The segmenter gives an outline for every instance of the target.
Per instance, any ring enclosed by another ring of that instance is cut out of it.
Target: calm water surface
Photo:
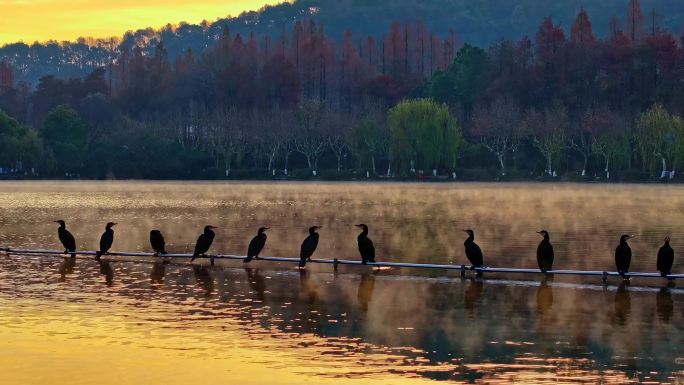
[[[334,274],[328,266],[309,266],[305,273],[286,265],[226,263],[216,267],[125,261],[98,262],[88,259],[0,256],[0,384],[68,383],[73,384],[205,383],[288,384],[313,383],[415,383],[439,381],[458,383],[684,383],[684,290],[657,280],[633,282],[626,286],[615,281],[606,286],[594,279],[575,281],[561,276],[545,282],[534,276],[490,276],[481,281],[453,274],[350,268]],[[264,255],[294,257],[309,225],[323,225],[317,257],[357,258],[354,223],[368,223],[381,260],[464,264],[462,228],[473,228],[490,266],[535,267],[536,230],[548,229],[556,251],[556,268],[613,269],[613,250],[621,233],[635,234],[633,270],[654,271],[656,251],[665,235],[672,234],[675,251],[684,250],[684,188],[678,186],[539,184],[379,184],[70,182],[0,182],[0,245],[37,248],[59,248],[54,220],[64,218],[82,250],[95,248],[106,221],[118,222],[113,251],[148,251],[148,229],[158,228],[166,235],[169,252],[188,252],[204,224],[219,226],[213,251],[240,254],[261,224],[272,227]],[[684,271],[678,258],[674,272]]]

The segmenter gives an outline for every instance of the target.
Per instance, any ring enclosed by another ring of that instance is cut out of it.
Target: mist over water
[[[485,280],[461,279],[457,274],[384,271],[347,267],[334,275],[330,266],[311,265],[302,274],[288,265],[226,263],[215,268],[131,262],[66,261],[61,258],[9,256],[0,265],[0,331],[7,354],[0,355],[1,383],[27,383],[28,373],[18,370],[40,359],[42,378],[59,381],[69,369],[83,371],[80,383],[128,383],[172,377],[181,384],[194,374],[180,369],[186,362],[202,366],[210,355],[216,380],[268,379],[274,383],[340,382],[359,377],[375,384],[434,379],[451,382],[506,383],[620,383],[644,381],[682,382],[682,337],[684,290],[657,280],[634,281],[622,287],[616,279],[604,287],[598,279],[575,281],[563,276],[545,281],[536,276],[487,276]],[[492,184],[217,183],[82,182],[0,182],[0,246],[60,249],[53,220],[64,219],[81,249],[94,249],[107,221],[117,222],[113,251],[149,251],[148,230],[159,228],[167,238],[168,252],[189,252],[205,223],[219,226],[212,252],[242,254],[259,225],[272,227],[263,255],[295,257],[309,225],[322,225],[321,241],[315,257],[357,259],[355,223],[368,223],[379,260],[467,264],[463,252],[464,228],[472,228],[490,266],[536,267],[535,252],[541,228],[549,231],[556,253],[555,268],[613,270],[613,252],[621,233],[634,234],[632,271],[655,271],[655,252],[669,233],[676,253],[674,273],[683,271],[678,258],[683,247],[684,187],[656,185]],[[103,351],[130,377],[109,379],[80,368]],[[137,355],[157,354],[158,373],[116,352]],[[53,349],[55,361],[35,355],[40,349]]]

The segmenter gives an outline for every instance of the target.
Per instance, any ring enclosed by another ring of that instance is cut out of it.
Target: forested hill
[[[109,63],[117,57],[120,47],[140,46],[150,55],[159,40],[163,41],[171,59],[191,48],[195,54],[201,53],[221,36],[227,26],[233,33],[267,35],[277,38],[285,30],[289,31],[296,20],[312,19],[323,25],[329,38],[341,42],[346,31],[351,29],[356,37],[371,35],[379,38],[388,31],[391,23],[422,20],[427,28],[445,37],[449,35],[456,36],[459,41],[481,46],[486,46],[502,38],[516,39],[525,35],[533,36],[543,18],[549,15],[563,27],[570,26],[579,8],[584,7],[591,16],[595,32],[601,37],[607,31],[610,20],[614,17],[624,21],[628,0],[621,0],[390,0],[299,0],[263,8],[259,11],[247,12],[237,17],[202,23],[198,25],[184,24],[127,32],[122,38],[104,39],[80,39],[76,42],[34,44],[14,43],[0,48],[0,61],[8,61],[16,70],[16,79],[35,85],[40,77],[49,74],[65,77],[81,76]],[[653,19],[659,27],[679,35],[684,24],[684,0],[643,0],[641,4],[645,15],[646,27],[650,29]]]

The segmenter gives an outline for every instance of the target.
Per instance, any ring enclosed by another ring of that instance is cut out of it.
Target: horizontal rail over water
[[[604,278],[621,276],[618,272],[610,271],[562,270],[550,270],[544,273],[537,269],[494,267],[473,267],[466,265],[427,264],[396,262],[375,262],[366,264],[373,267],[392,267],[439,270],[454,270],[464,272],[470,270],[486,273],[540,274],[568,275],[573,276],[598,276]],[[0,248],[0,252],[18,255],[72,255],[95,256],[97,251],[78,251],[66,253],[60,250],[35,250],[6,248]],[[102,256],[106,258],[117,257],[142,257],[165,258],[191,258],[193,254],[179,254],[173,253],[158,255],[152,253],[136,252],[110,252]],[[352,265],[361,266],[363,262],[356,260],[334,259],[312,259],[306,263],[322,264],[340,265]],[[663,277],[660,273],[633,272],[624,274],[628,277],[651,278],[666,278],[671,279],[684,278],[684,274],[671,274]],[[196,257],[200,259],[219,260],[244,260],[245,256],[219,254]],[[300,263],[300,258],[270,257],[258,257],[257,261]]]

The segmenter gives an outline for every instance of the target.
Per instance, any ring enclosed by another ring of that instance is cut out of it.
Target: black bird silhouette
[[[674,259],[674,251],[670,245],[670,238],[668,235],[664,240],[664,244],[659,250],[657,256],[657,270],[659,270],[664,277],[670,274],[673,265]]]
[[[150,230],[150,242],[151,246],[155,252],[155,256],[158,256],[160,254],[166,254],[165,245],[165,240],[162,234],[159,230]]]
[[[365,224],[354,225],[362,229],[362,233],[359,234],[357,238],[358,244],[358,249],[362,259],[362,262],[365,266],[368,262],[373,263],[375,262],[375,249],[374,245],[372,241],[368,236],[368,226]]]
[[[105,232],[102,235],[100,239],[100,247],[99,251],[97,251],[95,259],[100,261],[101,256],[108,253],[113,243],[114,237],[114,232],[112,228],[118,223],[110,222],[106,224]]]
[[[244,260],[244,262],[249,262],[253,259],[258,259],[260,253],[263,249],[265,245],[267,239],[267,235],[265,233],[266,230],[271,229],[268,227],[260,227],[257,234],[250,242],[248,247],[247,256]]]
[[[468,238],[464,242],[465,251],[467,259],[468,259],[473,267],[483,267],[484,263],[484,257],[480,247],[474,241],[474,231],[470,229],[462,230],[468,234]],[[482,271],[478,270],[476,274],[477,277],[482,277]]]
[[[322,228],[319,226],[313,226],[309,228],[309,234],[307,238],[305,238],[301,245],[300,254],[300,258],[299,267],[303,268],[310,259],[317,247],[319,239],[319,235],[316,231]]]
[[[538,246],[537,251],[537,257],[538,265],[541,271],[545,273],[549,270],[552,270],[552,267],[554,259],[554,252],[553,247],[550,242],[549,234],[546,230],[542,230],[537,233],[543,236],[543,239]]]
[[[625,276],[629,269],[631,261],[632,253],[631,248],[626,241],[634,237],[626,234],[620,237],[620,241],[619,245],[615,248],[615,262],[618,273],[625,279],[629,279]]]
[[[75,259],[76,244],[74,236],[69,232],[66,228],[65,222],[63,220],[54,221],[60,225],[58,229],[58,236],[65,249],[64,254],[71,252],[71,257]]]
[[[204,232],[198,238],[195,247],[193,255],[191,262],[201,255],[203,256],[209,249],[214,239],[215,235],[213,229],[216,229],[216,227],[210,225],[204,226]]]

